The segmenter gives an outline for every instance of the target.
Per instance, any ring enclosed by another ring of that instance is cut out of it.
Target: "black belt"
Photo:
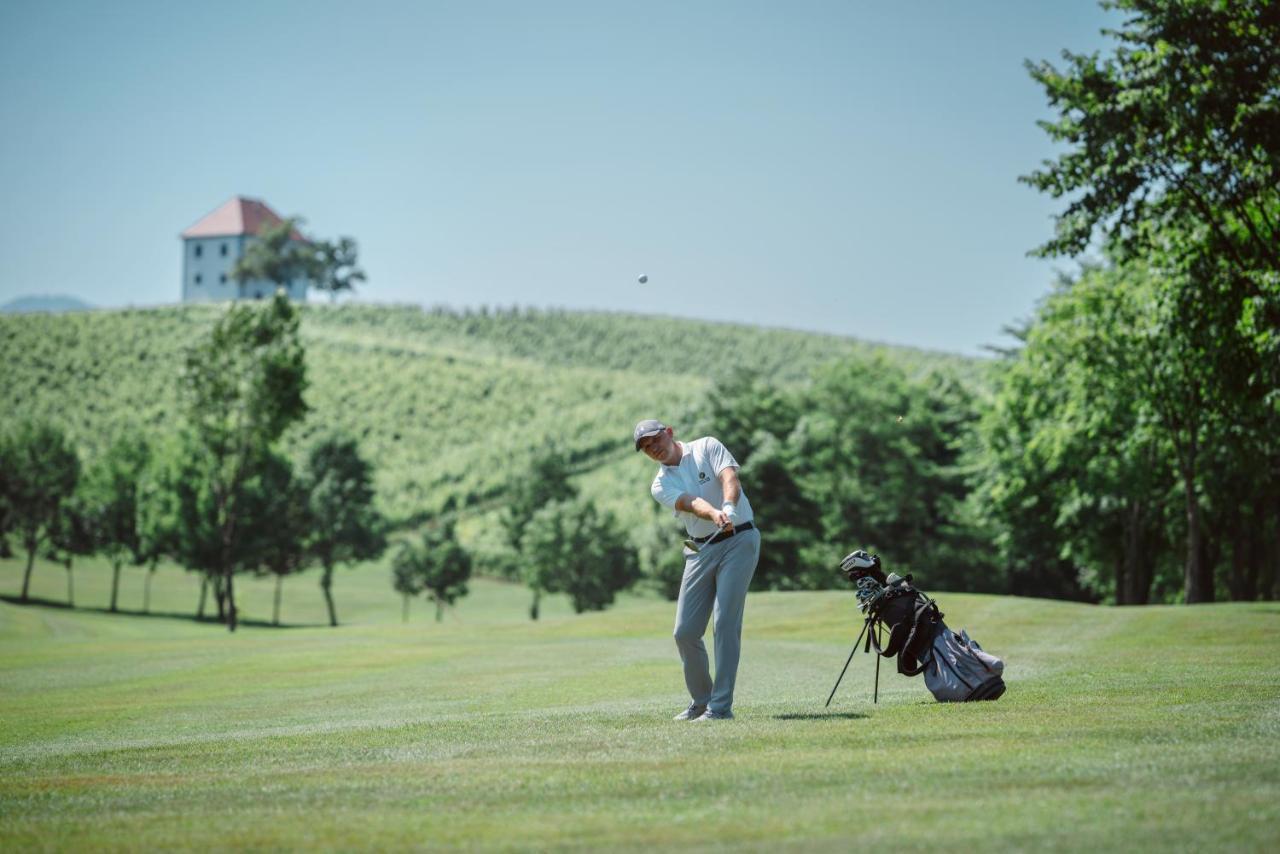
[[[695,542],[702,544],[708,543],[713,544],[720,542],[733,536],[737,533],[745,532],[753,528],[753,522],[747,522],[743,524],[736,526],[731,530],[722,532],[704,537],[696,537],[690,538]]]

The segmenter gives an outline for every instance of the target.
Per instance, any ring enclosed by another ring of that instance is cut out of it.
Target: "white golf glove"
[[[737,509],[735,504],[731,502],[725,502],[721,508],[723,513],[728,517],[730,522],[736,527],[740,521],[737,514]]]

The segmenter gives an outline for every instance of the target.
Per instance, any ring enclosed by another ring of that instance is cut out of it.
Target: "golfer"
[[[740,654],[741,631],[746,594],[760,554],[760,534],[754,526],[752,508],[738,481],[738,463],[719,440],[709,436],[684,443],[676,441],[673,429],[656,420],[643,420],[634,429],[635,447],[661,465],[651,485],[652,496],[683,520],[690,538],[698,547],[684,549],[685,564],[676,611],[674,636],[683,664],[685,682],[692,702],[675,720],[715,720],[732,718],[733,695]],[[716,672],[713,682],[703,638],[709,619],[713,613]]]

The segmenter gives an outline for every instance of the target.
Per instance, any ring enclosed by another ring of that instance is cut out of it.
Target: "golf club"
[[[717,526],[715,533],[711,535],[705,542],[699,543],[690,537],[683,540],[683,546],[696,553],[700,552],[703,547],[710,544],[711,540],[725,530],[725,526]]]

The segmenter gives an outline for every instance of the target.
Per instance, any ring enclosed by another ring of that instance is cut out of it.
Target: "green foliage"
[[[542,508],[554,502],[576,499],[579,491],[570,481],[572,471],[566,455],[555,445],[548,444],[535,450],[526,468],[513,477],[504,493],[505,504],[502,515],[502,522],[509,546],[517,553],[523,550],[525,532],[534,515]]]
[[[4,450],[0,452],[0,462],[4,463],[0,486],[3,490],[7,524],[17,533],[21,546],[27,551],[27,566],[24,578],[22,600],[28,599],[30,577],[37,552],[46,545],[58,530],[63,506],[74,494],[80,475],[80,462],[75,450],[62,430],[47,423],[31,421],[20,424],[11,434],[0,438]]]
[[[310,557],[324,569],[321,584],[328,607],[331,625],[338,625],[332,594],[332,576],[336,565],[378,558],[386,548],[385,530],[386,523],[373,504],[372,468],[361,455],[357,444],[351,437],[332,435],[316,443],[308,454],[302,490],[302,500],[308,532],[305,537],[306,549]]]
[[[331,301],[336,300],[337,295],[342,292],[354,293],[356,283],[366,281],[366,274],[357,265],[358,248],[354,238],[344,236],[335,242],[317,241],[313,244],[314,258],[314,268],[312,272],[312,284],[318,290],[329,293]]]
[[[301,218],[291,217],[263,228],[259,234],[248,242],[244,254],[237,260],[231,274],[241,284],[254,280],[265,280],[285,288],[294,280],[314,278],[318,272],[316,249],[297,233],[297,228],[302,222]]]
[[[707,423],[703,380],[680,373],[653,355],[678,349],[693,359],[717,364],[728,360],[783,387],[802,382],[815,365],[852,353],[882,353],[911,376],[937,365],[951,366],[969,384],[985,384],[985,364],[978,360],[868,344],[836,336],[665,318],[520,309],[458,311],[345,304],[297,307],[306,355],[310,416],[280,439],[297,465],[304,464],[309,447],[334,431],[353,437],[375,469],[376,505],[394,527],[412,527],[440,514],[493,507],[503,500],[513,472],[524,468],[532,449],[551,442],[561,448],[576,481],[590,481],[590,498],[607,505],[632,529],[644,525],[647,511],[642,483],[637,498],[629,428],[652,413],[692,429],[682,417]],[[0,318],[0,358],[8,369],[0,391],[0,425],[16,423],[23,416],[43,418],[61,426],[90,459],[104,452],[112,437],[131,432],[152,438],[180,421],[179,375],[189,343],[208,335],[226,307],[197,305],[168,308]],[[583,477],[594,470],[614,472],[625,481]],[[706,433],[718,432],[715,423],[702,424]]]
[[[281,478],[271,447],[289,425],[301,419],[308,410],[302,395],[306,387],[306,368],[295,309],[282,291],[263,306],[232,304],[207,336],[188,351],[182,381],[184,408],[194,444],[193,455],[205,461],[199,482],[204,493],[196,499],[213,523],[218,543],[213,566],[226,599],[225,619],[233,632],[237,625],[233,577],[235,571],[260,566],[262,556],[254,548],[255,525],[265,521],[253,515],[267,502],[259,484]]]
[[[971,476],[967,454],[979,408],[973,394],[955,377],[939,371],[914,378],[884,357],[850,357],[816,370],[808,386],[771,387],[758,380],[725,383],[718,389],[712,405],[729,438],[720,437],[743,465],[741,477],[767,539],[753,583],[755,589],[808,589],[831,586],[843,581],[833,569],[840,556],[858,547],[878,551],[895,571],[916,573],[922,584],[949,589],[997,589],[999,584],[983,530],[970,506]]]
[[[534,513],[524,534],[521,554],[526,583],[536,592],[562,592],[569,595],[575,611],[603,610],[612,604],[617,593],[631,586],[640,576],[637,556],[612,514],[599,512],[592,503],[579,499],[552,501]]]
[[[1234,506],[1220,520],[1238,519],[1242,491],[1223,481],[1221,464],[1249,457],[1273,460],[1280,399],[1280,94],[1280,15],[1268,0],[1243,0],[1237,3],[1170,3],[1151,0],[1120,0],[1113,5],[1128,14],[1124,25],[1112,33],[1118,46],[1110,56],[1064,53],[1064,70],[1047,63],[1028,66],[1059,115],[1041,127],[1066,150],[1023,180],[1040,190],[1070,201],[1058,219],[1056,236],[1041,248],[1042,254],[1080,254],[1100,235],[1112,261],[1123,271],[1156,279],[1148,304],[1157,316],[1146,337],[1111,348],[1134,356],[1145,370],[1138,413],[1151,412],[1176,460],[1185,512],[1184,598],[1189,602],[1212,601],[1216,595],[1214,542],[1209,532],[1216,505],[1204,495],[1207,482],[1215,480]],[[1077,501],[1061,504],[1093,539],[1115,539],[1086,517],[1093,504]],[[1140,529],[1155,525],[1143,501],[1130,496],[1132,549],[1142,548]],[[1260,485],[1266,508],[1278,487]],[[1122,408],[1130,395],[1112,385]],[[1089,324],[1107,326],[1107,317],[1089,318]],[[1118,595],[1145,597],[1137,590]]]
[[[447,522],[424,530],[419,541],[402,543],[392,562],[393,588],[407,599],[425,591],[436,604],[436,621],[441,621],[445,607],[452,605],[468,592],[467,583],[472,573],[472,557],[458,542],[453,523]]]
[[[96,550],[108,557],[113,566],[113,589],[110,611],[117,610],[120,568],[123,563],[138,565],[147,559],[139,529],[138,487],[148,462],[149,448],[145,440],[136,435],[127,434],[117,438],[102,456],[90,466],[83,487],[84,501],[94,529]]]

